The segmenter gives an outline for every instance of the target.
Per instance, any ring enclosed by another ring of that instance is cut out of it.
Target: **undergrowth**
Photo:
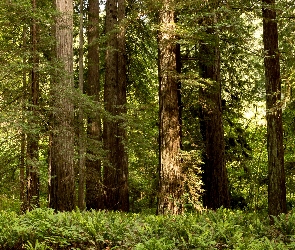
[[[138,250],[194,249],[253,249],[257,250],[278,249],[295,249],[295,213],[292,212],[274,219],[274,224],[270,226],[268,217],[252,213],[222,209],[195,214],[186,214],[179,216],[160,216],[98,211],[79,211],[56,213],[51,209],[36,209],[23,215],[19,215],[12,211],[0,211],[0,249],[97,249],[134,249]]]

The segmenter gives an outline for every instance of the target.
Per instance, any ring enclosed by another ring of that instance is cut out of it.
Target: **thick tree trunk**
[[[87,209],[104,209],[102,182],[101,173],[101,163],[99,151],[101,144],[101,121],[99,113],[95,113],[88,116],[88,122],[87,132],[88,138],[88,147],[87,152],[89,156],[86,160],[86,205]],[[94,100],[98,102],[99,100],[100,85],[99,66],[99,45],[98,41],[99,37],[99,2],[96,0],[89,0],[88,15],[88,25],[87,29],[88,39],[88,71],[86,91],[89,96],[93,96]]]
[[[285,183],[284,160],[283,137],[282,117],[281,98],[281,88],[280,69],[278,43],[278,32],[275,8],[275,0],[263,0],[263,38],[265,55],[264,59],[265,75],[266,97],[267,139],[268,161],[268,177],[269,181],[268,192],[268,214],[276,216],[282,213],[286,213],[286,188]]]
[[[159,146],[160,154],[159,184],[158,197],[158,214],[180,214],[183,210],[182,204],[183,184],[180,150],[181,143],[180,140],[180,123],[179,116],[180,112],[179,107],[179,93],[177,77],[176,47],[174,15],[174,11],[172,11],[172,2],[168,0],[164,0],[163,7],[159,14],[159,20],[160,28],[158,37],[159,55],[159,86],[160,123],[159,132],[160,142]]]
[[[204,206],[211,209],[216,209],[222,206],[228,208],[230,204],[226,166],[225,157],[225,149],[223,123],[222,117],[221,94],[220,67],[220,54],[218,42],[218,36],[214,34],[214,30],[208,28],[207,33],[210,38],[210,42],[206,41],[202,41],[200,47],[200,76],[204,79],[203,86],[200,87],[199,96],[201,108],[200,121],[200,126],[204,144],[203,161],[203,182],[204,186],[203,203]],[[213,26],[216,20],[203,19],[205,25]]]
[[[74,131],[73,127],[74,113],[74,107],[71,99],[71,95],[73,88],[73,40],[72,36],[73,32],[73,1],[56,0],[56,9],[60,14],[56,19],[55,33],[56,39],[56,49],[57,65],[60,64],[60,69],[56,69],[56,73],[52,88],[53,122],[53,127],[51,151],[51,175],[50,198],[50,207],[60,211],[68,211],[74,209],[75,205],[74,165],[73,167],[74,149]]]
[[[126,77],[125,38],[125,33],[122,21],[125,16],[125,1],[108,0],[106,4],[106,30],[107,36],[106,69],[106,74],[104,92],[105,109],[113,117],[105,119],[104,124],[103,139],[104,137],[104,147],[107,152],[107,162],[104,168],[105,205],[105,209],[127,211],[129,210],[128,184],[128,169],[127,152],[125,147],[126,141],[126,134],[124,126],[124,119],[122,118],[126,112]],[[119,31],[115,33],[116,25],[120,23]]]
[[[38,47],[38,29],[35,18],[34,20],[33,18],[31,28],[31,40],[32,52],[31,61],[32,65],[30,81],[31,84],[29,93],[30,99],[29,101],[30,105],[29,109],[31,112],[32,117],[30,117],[31,131],[28,132],[27,137],[27,156],[26,179],[26,209],[30,210],[35,207],[39,206],[39,172],[38,168],[39,150],[38,142],[40,137],[36,131],[38,129],[37,108],[39,101],[39,74],[38,70],[39,64],[39,59],[37,45]],[[37,6],[36,0],[32,0],[32,6],[33,10],[36,10]]]

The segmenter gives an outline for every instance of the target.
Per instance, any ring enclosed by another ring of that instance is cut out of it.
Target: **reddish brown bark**
[[[128,211],[129,207],[128,180],[128,165],[126,145],[126,134],[124,124],[124,116],[126,112],[126,67],[125,44],[125,34],[123,21],[125,17],[125,0],[108,0],[106,4],[106,30],[107,36],[106,69],[106,74],[104,90],[104,95],[105,109],[112,116],[104,120],[103,140],[104,138],[104,147],[107,153],[107,162],[104,167],[104,171],[105,205],[105,209]],[[117,32],[115,29],[118,23],[120,27]]]
[[[159,175],[158,205],[157,212],[160,214],[180,214],[183,210],[182,204],[183,184],[180,150],[181,143],[180,140],[180,128],[179,91],[177,77],[176,43],[175,30],[175,19],[172,2],[168,0],[164,0],[162,9],[160,10],[159,19],[160,28],[158,37],[159,55],[159,95],[160,117],[159,136],[160,140],[159,149],[160,162]]]
[[[203,182],[204,186],[203,203],[204,206],[211,209],[216,209],[222,206],[228,208],[230,204],[227,175],[225,157],[225,149],[223,123],[222,117],[221,94],[220,67],[220,54],[217,34],[215,34],[214,30],[208,27],[207,31],[208,37],[208,41],[201,41],[200,50],[200,75],[204,80],[200,89],[199,94],[201,109],[200,122],[200,126],[204,144],[203,159]],[[212,27],[216,21],[213,18],[209,19],[207,18],[203,20],[203,25],[209,25]]]
[[[55,0],[56,10],[61,14],[56,17],[55,33],[56,43],[56,65],[60,65],[54,77],[52,88],[52,100],[53,110],[52,123],[53,129],[51,147],[51,172],[50,195],[50,207],[60,211],[68,211],[74,209],[75,205],[74,164],[73,166],[74,152],[74,131],[73,127],[74,113],[74,108],[71,95],[74,86],[73,83],[73,36],[73,1]]]
[[[87,209],[104,209],[101,169],[100,151],[99,153],[101,143],[101,122],[100,115],[96,112],[89,115],[88,120],[87,134],[88,138],[88,145],[87,154],[92,157],[86,158],[86,205]],[[95,0],[89,0],[88,13],[88,25],[87,29],[88,39],[88,70],[86,91],[89,96],[93,96],[94,100],[98,102],[99,100],[100,85],[99,64],[99,45],[98,41],[99,37],[99,2]]]
[[[275,7],[275,0],[263,0],[263,38],[265,55],[264,59],[265,75],[266,99],[267,136],[268,164],[268,177],[269,181],[268,190],[268,213],[275,216],[287,212],[286,203],[286,188],[285,183],[284,160],[283,137],[282,115],[281,100],[281,89],[280,68],[278,42],[278,31]]]

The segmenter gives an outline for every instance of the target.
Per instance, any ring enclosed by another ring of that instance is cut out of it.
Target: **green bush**
[[[282,215],[274,219],[274,224],[270,225],[268,217],[252,213],[222,209],[215,211],[207,211],[176,216],[172,215],[162,216],[100,211],[79,211],[56,213],[51,209],[39,209],[20,215],[12,211],[0,211],[0,249],[122,249],[147,249],[155,250],[160,249],[232,249],[295,249],[295,216],[292,212],[286,215]]]

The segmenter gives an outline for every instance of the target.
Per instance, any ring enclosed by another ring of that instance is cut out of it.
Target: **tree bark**
[[[180,112],[179,103],[179,93],[177,77],[176,42],[175,31],[175,18],[172,3],[170,0],[164,0],[162,8],[159,14],[159,19],[160,29],[158,34],[159,58],[159,97],[160,115],[159,138],[160,141],[159,146],[160,165],[159,172],[158,206],[157,211],[158,214],[180,214],[183,210],[182,204],[183,186],[183,182],[180,151],[181,142],[180,139],[180,121],[179,116]]]
[[[87,154],[91,157],[86,158],[86,205],[87,209],[104,209],[103,194],[102,183],[100,154],[99,150],[101,145],[102,138],[101,133],[101,119],[99,114],[96,112],[88,116],[88,126],[87,128],[88,144]],[[88,95],[93,97],[96,102],[99,102],[100,85],[99,64],[99,41],[98,43],[99,35],[99,2],[96,0],[89,0],[88,13],[88,24],[87,28],[88,40],[88,71],[86,91]]]
[[[262,0],[263,8],[262,12],[263,16],[263,39],[265,55],[264,58],[266,95],[266,107],[267,129],[267,139],[268,161],[268,177],[269,181],[268,190],[268,213],[275,216],[287,212],[286,203],[286,188],[285,183],[284,160],[283,137],[282,115],[281,100],[281,89],[280,68],[278,42],[278,32],[275,7],[275,0]]]
[[[204,186],[203,203],[204,207],[212,209],[216,209],[222,206],[228,208],[230,204],[227,175],[225,157],[225,148],[221,101],[220,61],[219,39],[213,28],[207,28],[208,40],[210,41],[201,41],[200,48],[200,75],[204,80],[199,92],[199,97],[201,109],[200,116],[200,128],[204,143],[203,160],[203,182]],[[205,18],[202,20],[204,25],[213,27],[216,22],[216,17],[212,18]]]
[[[56,65],[59,65],[60,69],[56,67],[56,73],[52,88],[53,121],[52,123],[53,129],[51,147],[51,173],[50,196],[50,207],[60,211],[69,211],[75,208],[75,203],[74,167],[73,165],[74,151],[74,131],[73,127],[74,113],[74,108],[71,96],[74,85],[73,84],[73,18],[73,1],[55,0],[56,10],[60,13],[56,18],[55,32],[56,42]]]
[[[181,151],[183,149],[182,140],[183,133],[182,132],[182,116],[183,108],[181,92],[182,84],[180,78],[181,77],[177,77],[177,92],[178,98],[179,116],[179,124],[180,142],[180,147]],[[178,75],[180,75],[182,70],[181,53],[181,48],[179,43],[177,43],[176,46],[176,71]],[[177,23],[177,18],[176,21]],[[177,40],[179,39],[178,37]]]
[[[123,20],[125,17],[125,0],[108,0],[106,4],[106,27],[107,41],[106,62],[106,74],[104,90],[104,96],[105,108],[111,117],[104,120],[104,129],[103,133],[104,147],[107,153],[107,162],[104,168],[105,205],[106,209],[114,210],[129,211],[128,178],[128,164],[126,146],[126,134],[124,124],[124,115],[126,112],[126,77],[125,34]],[[115,30],[118,24],[120,25],[118,31]]]

